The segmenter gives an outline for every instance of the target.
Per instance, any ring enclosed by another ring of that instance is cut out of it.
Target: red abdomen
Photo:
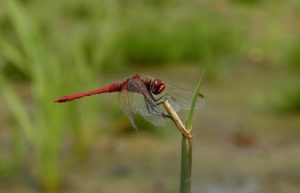
[[[123,83],[116,82],[118,83],[113,83],[102,88],[96,90],[84,92],[79,93],[66,96],[65,96],[54,101],[55,102],[66,102],[77,99],[87,96],[98,94],[100,94],[110,92],[117,92],[121,90],[122,84]]]

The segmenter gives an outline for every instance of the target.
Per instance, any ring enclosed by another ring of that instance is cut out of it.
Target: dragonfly
[[[167,100],[171,105],[176,112],[183,110],[190,110],[191,102],[194,96],[194,92],[190,90],[175,86],[167,84],[160,79],[154,78],[147,76],[139,74],[135,74],[127,78],[123,81],[119,82],[115,82],[101,88],[95,90],[73,94],[59,98],[54,101],[59,103],[72,101],[73,100],[88,96],[106,93],[115,92],[119,92],[119,101],[121,101],[121,105],[124,112],[127,116],[132,126],[137,130],[137,126],[135,122],[134,115],[138,113],[145,119],[154,125],[161,127],[165,126],[166,122],[166,118],[170,118],[163,106],[162,103]],[[203,107],[205,103],[205,97],[201,93],[197,93],[198,99],[195,108],[196,109],[204,108]]]

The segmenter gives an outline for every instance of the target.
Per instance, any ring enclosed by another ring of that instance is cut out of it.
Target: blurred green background
[[[63,0],[1,0],[0,6],[0,192],[12,193],[39,192],[107,192],[145,192],[177,192],[179,187],[180,137],[175,127],[169,122],[166,128],[156,128],[138,117],[139,131],[135,132],[119,106],[117,93],[92,97],[65,104],[53,104],[53,100],[66,94],[98,88],[114,81],[120,81],[134,73],[140,73],[160,78],[170,83],[193,89],[202,71],[206,71],[202,91],[206,97],[206,108],[194,115],[194,147],[192,191],[210,193],[253,193],[257,192],[272,193],[300,193],[300,113],[300,1],[230,0],[211,1],[151,0],[134,1],[130,0]]]

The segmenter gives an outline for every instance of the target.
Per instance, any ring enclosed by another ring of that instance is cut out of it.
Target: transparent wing
[[[175,86],[170,86],[166,89],[165,93],[167,94],[166,97],[176,112],[180,111],[181,110],[189,110],[191,106],[192,101],[194,96],[194,91],[182,88]],[[204,107],[205,103],[205,98],[200,92],[198,95],[198,99],[196,103],[195,109],[200,109]]]
[[[126,89],[122,89],[122,90],[119,95],[119,100],[122,107],[122,109],[125,114],[128,118],[132,126],[136,129],[137,129],[137,127],[134,120],[134,113],[136,113],[136,110],[134,109],[132,104],[131,101],[129,93]]]
[[[136,93],[128,92],[130,96],[131,97],[129,97],[131,101],[132,107],[136,113],[139,113],[143,118],[151,123],[156,126],[160,127],[164,127],[165,125],[165,118],[160,115],[155,115],[150,113],[148,108],[147,105],[148,102],[146,101],[144,96],[142,94],[138,93]],[[158,106],[157,106],[152,107],[158,112],[162,113],[163,111],[162,106],[160,105]]]
[[[165,126],[165,121],[164,117],[158,115],[161,115],[163,111],[161,105],[157,106],[155,106],[150,94],[142,81],[137,79],[133,79],[135,80],[129,80],[126,86],[122,89],[121,93],[122,99],[121,98],[123,108],[125,113],[128,117],[130,121],[134,128],[137,128],[136,125],[134,121],[134,113],[139,113],[142,117],[156,126],[161,126],[159,127]],[[153,105],[151,106],[157,113],[152,115],[152,111],[148,109],[150,105]]]

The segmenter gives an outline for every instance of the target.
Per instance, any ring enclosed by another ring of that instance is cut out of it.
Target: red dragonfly
[[[87,96],[98,94],[113,92],[119,92],[120,101],[121,101],[124,113],[127,115],[133,127],[137,129],[134,119],[134,114],[137,113],[141,114],[143,118],[144,118],[153,124],[157,126],[165,126],[165,118],[169,117],[164,109],[161,104],[167,99],[171,105],[177,113],[180,109],[187,110],[189,109],[194,94],[193,91],[165,84],[162,80],[138,74],[136,74],[120,82],[116,82],[96,90],[69,95],[58,99],[53,102],[66,102],[81,98]],[[195,108],[202,108],[204,105],[204,96],[199,93],[199,98]]]

